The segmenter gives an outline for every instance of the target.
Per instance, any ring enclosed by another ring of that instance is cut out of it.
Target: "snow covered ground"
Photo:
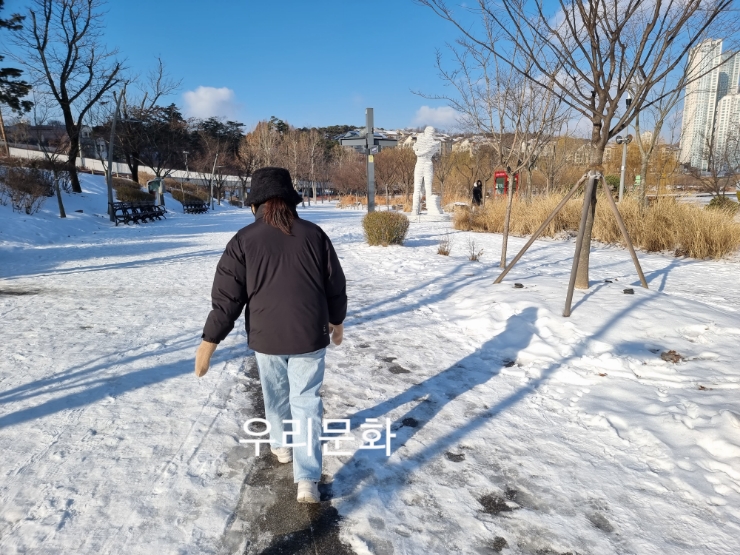
[[[737,554],[740,550],[740,398],[738,261],[707,262],[640,253],[650,290],[641,289],[627,252],[598,245],[593,250],[590,291],[576,291],[572,318],[561,317],[574,242],[539,240],[502,285],[494,285],[501,236],[452,231],[447,223],[412,224],[405,247],[367,247],[363,242],[359,212],[322,206],[302,210],[301,215],[321,225],[333,240],[349,280],[350,309],[343,346],[329,348],[324,394],[326,418],[351,418],[357,438],[366,417],[392,420],[392,453],[357,449],[352,456],[325,457],[324,470],[341,522],[341,540],[358,554],[496,553],[579,554]],[[69,219],[58,220],[53,197],[39,215],[22,216],[0,206],[0,553],[250,553],[239,533],[257,525],[234,516],[238,503],[270,503],[250,492],[247,478],[256,461],[240,426],[258,412],[248,388],[249,353],[242,321],[216,352],[211,372],[199,381],[192,375],[193,357],[208,310],[213,270],[228,239],[252,218],[247,212],[227,207],[205,216],[171,213],[166,221],[114,228],[106,218],[102,178],[84,176],[85,195],[65,196]],[[438,240],[449,232],[453,243],[450,257],[436,255]],[[484,251],[481,263],[468,261],[469,238]],[[675,364],[660,357],[671,349],[684,358]],[[525,242],[515,237],[511,255]]]

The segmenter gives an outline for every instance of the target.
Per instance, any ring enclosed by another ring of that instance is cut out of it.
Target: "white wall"
[[[207,184],[207,180],[201,179],[198,173],[194,172],[187,172],[183,170],[173,170],[169,176],[179,180],[202,184]],[[100,172],[105,172],[106,170],[101,160],[93,158],[85,158],[77,157],[77,167]],[[34,150],[10,147],[10,155],[14,157],[30,159],[45,159],[44,153],[38,150]],[[127,164],[114,161],[112,170],[114,174],[123,174],[130,175],[130,170]],[[139,168],[139,172],[155,175],[154,170],[150,167],[141,165]],[[238,184],[240,179],[236,176],[225,176],[225,181],[234,184]],[[63,160],[67,159],[66,155],[62,154],[58,157]]]

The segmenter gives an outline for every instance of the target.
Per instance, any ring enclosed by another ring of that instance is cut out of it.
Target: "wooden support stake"
[[[633,261],[641,282],[642,287],[647,289],[648,285],[645,278],[640,264],[634,249],[633,244],[627,230],[609,187],[606,183],[602,174],[601,178],[607,198],[614,214],[623,236],[625,240]]]
[[[583,241],[588,213],[590,207],[594,189],[598,180],[599,174],[590,171],[588,175],[588,184],[586,188],[582,212],[576,244],[574,257],[563,316],[568,318],[571,313],[571,307],[581,250],[583,245]]]
[[[543,223],[531,237],[525,245],[506,267],[493,283],[497,284],[500,283],[507,274],[522,257],[528,249],[547,227],[563,208],[575,193],[588,176],[588,174],[586,174],[578,181]]]

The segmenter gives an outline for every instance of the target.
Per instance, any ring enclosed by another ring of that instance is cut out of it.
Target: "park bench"
[[[116,227],[120,221],[126,224],[133,222],[137,224],[143,222],[158,220],[165,218],[166,209],[162,206],[158,206],[151,202],[116,202],[111,204]]]
[[[199,201],[187,201],[182,203],[184,213],[206,213],[209,209],[208,204],[202,201],[198,200]]]

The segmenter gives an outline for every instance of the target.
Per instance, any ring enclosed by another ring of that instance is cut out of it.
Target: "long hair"
[[[280,230],[290,236],[293,223],[296,216],[295,209],[289,205],[286,201],[281,198],[275,197],[265,201],[263,211],[263,219],[267,224]]]

